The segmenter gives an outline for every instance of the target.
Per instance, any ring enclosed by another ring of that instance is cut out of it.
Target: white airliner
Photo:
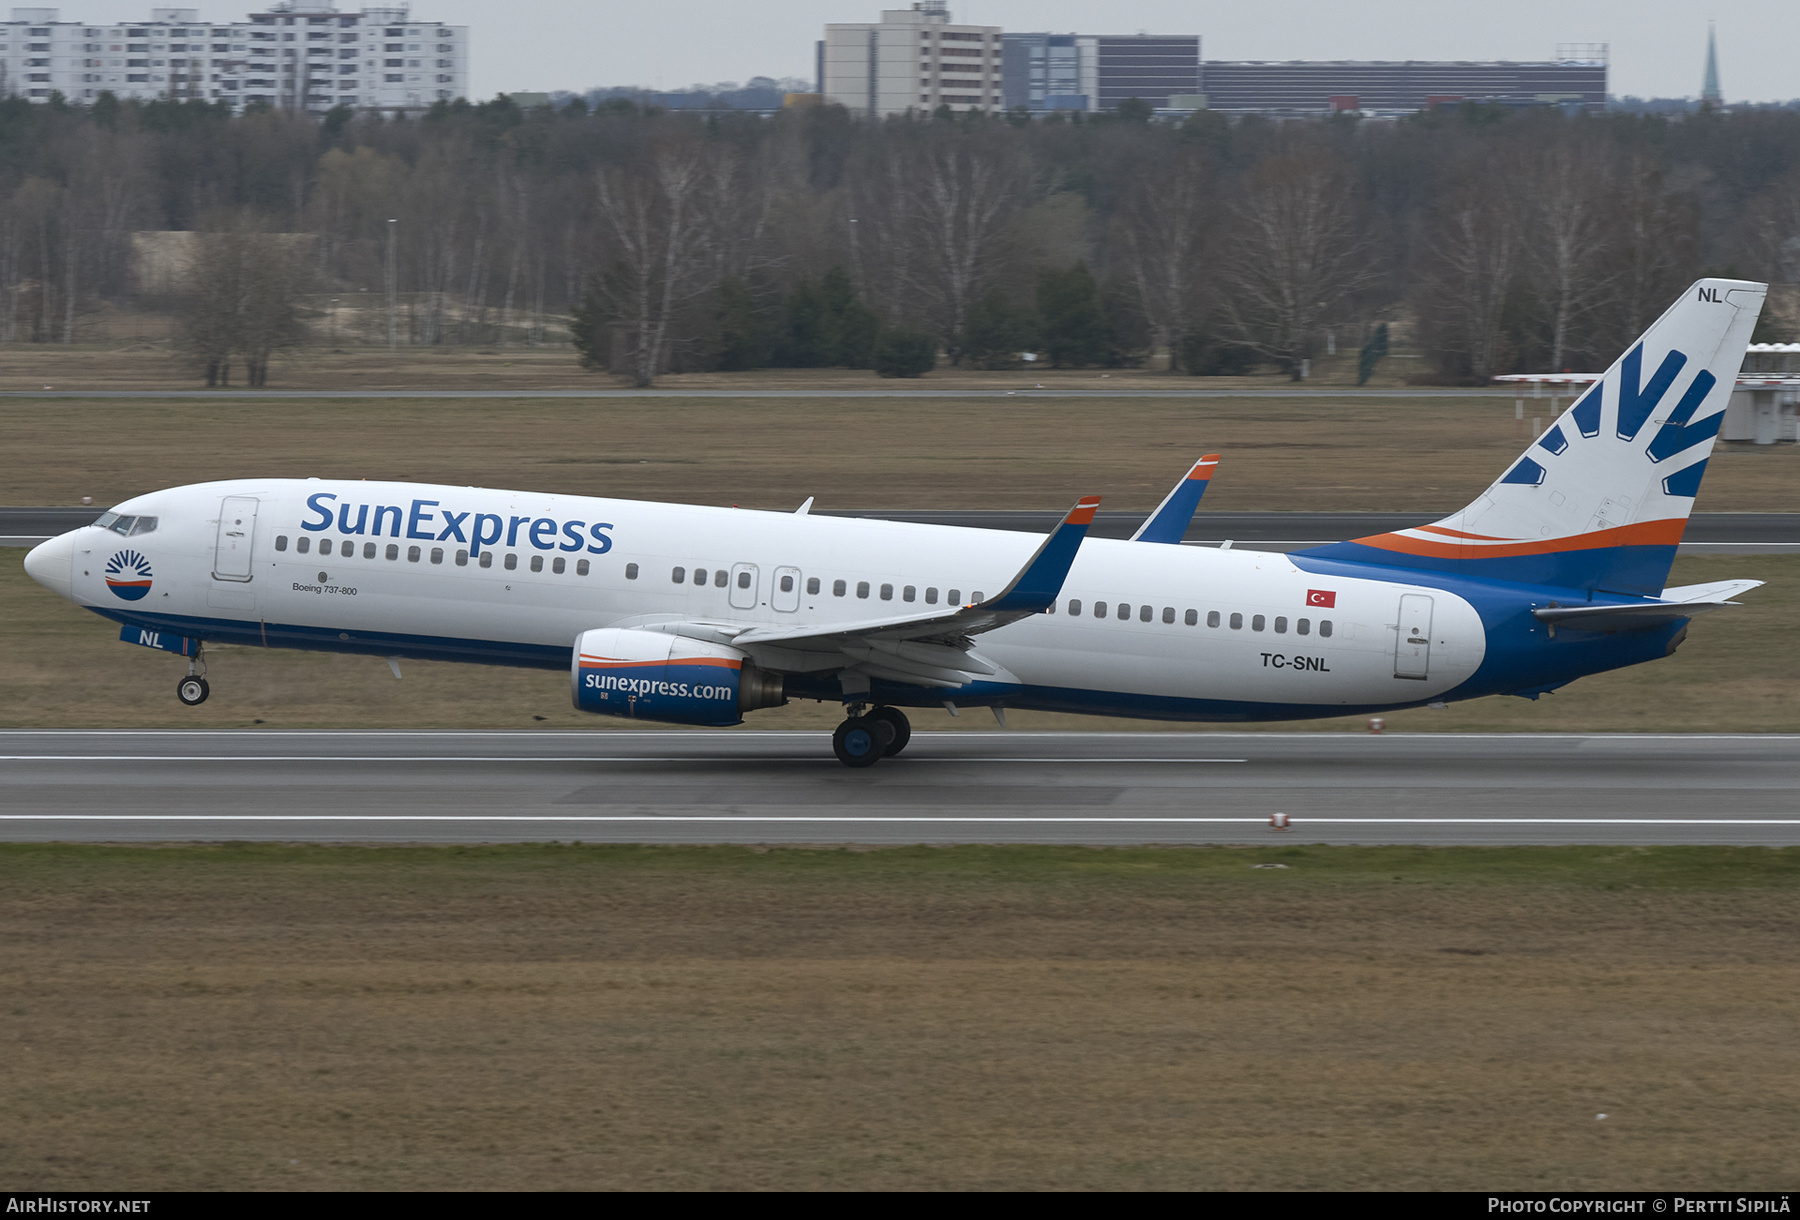
[[[1766,285],[1708,278],[1691,287],[1593,387],[1466,509],[1433,524],[1287,554],[1167,545],[1180,539],[1216,459],[1202,459],[1132,542],[1085,538],[1098,498],[1084,498],[1049,536],[859,519],[794,514],[407,483],[241,478],[143,494],[30,552],[25,567],[38,583],[122,625],[120,639],[188,657],[178,696],[191,705],[207,698],[203,646],[213,642],[570,670],[577,708],[620,717],[721,727],[796,697],[842,702],[848,715],[833,737],[838,758],[857,767],[900,752],[911,733],[903,708],[1019,708],[1186,721],[1259,721],[1364,713],[1506,693],[1534,698],[1582,676],[1666,656],[1684,640],[1689,619],[1760,581],[1664,588]]]

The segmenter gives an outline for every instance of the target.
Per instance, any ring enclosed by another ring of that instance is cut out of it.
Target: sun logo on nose
[[[144,556],[133,550],[124,550],[113,555],[105,565],[104,576],[107,587],[119,598],[130,601],[142,599],[150,591],[153,575],[150,563]]]

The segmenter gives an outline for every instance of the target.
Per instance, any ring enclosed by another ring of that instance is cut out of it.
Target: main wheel
[[[851,767],[870,767],[883,756],[882,730],[889,726],[874,724],[866,717],[853,717],[847,719],[838,726],[833,735],[833,750],[840,762]]]
[[[910,722],[900,709],[889,706],[879,706],[872,709],[867,715],[868,720],[882,722],[892,727],[893,735],[892,739],[885,749],[884,756],[891,757],[899,754],[909,742],[911,733]]]
[[[180,680],[177,689],[178,699],[187,706],[196,706],[206,701],[211,691],[205,677],[189,676]]]

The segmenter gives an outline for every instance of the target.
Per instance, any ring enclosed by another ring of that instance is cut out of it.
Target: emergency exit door
[[[255,497],[233,496],[223,499],[219,517],[213,575],[216,580],[246,582],[252,579],[252,551],[259,500]]]
[[[1395,656],[1394,677],[1403,679],[1423,680],[1428,677],[1430,654],[1430,640],[1434,599],[1429,595],[1409,594],[1401,596]]]

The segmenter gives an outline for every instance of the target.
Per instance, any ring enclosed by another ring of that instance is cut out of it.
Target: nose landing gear
[[[906,716],[895,707],[879,706],[864,714],[861,705],[846,705],[850,716],[838,726],[833,736],[833,749],[839,761],[848,766],[860,768],[871,766],[882,758],[899,754],[910,740],[910,724]]]
[[[177,696],[181,703],[188,706],[197,706],[206,701],[211,691],[205,677],[206,666],[202,654],[197,653],[189,662],[188,674],[178,682]]]

